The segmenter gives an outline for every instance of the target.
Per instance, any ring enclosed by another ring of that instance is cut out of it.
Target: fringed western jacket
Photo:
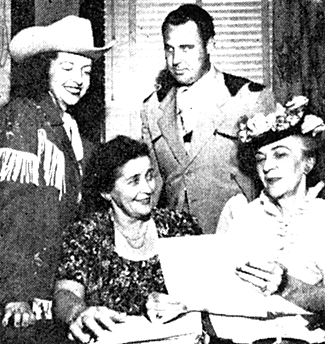
[[[61,233],[63,229],[73,218],[76,211],[80,179],[80,172],[76,158],[69,139],[64,128],[61,111],[48,95],[38,103],[28,99],[16,99],[11,101],[1,110],[0,119],[0,303],[3,307],[7,302],[20,301],[31,301],[35,298],[47,299],[51,297],[58,256],[61,242]]]

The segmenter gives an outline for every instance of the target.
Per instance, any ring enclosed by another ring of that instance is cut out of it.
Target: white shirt
[[[71,116],[71,115],[66,112],[64,112],[62,118],[62,119],[64,123],[64,128],[67,134],[70,141],[77,161],[81,161],[83,158],[83,147],[82,142],[79,131],[78,126],[76,122]]]

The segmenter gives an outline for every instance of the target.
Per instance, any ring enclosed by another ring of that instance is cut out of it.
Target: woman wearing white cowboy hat
[[[3,316],[0,336],[2,344],[5,332],[12,331],[8,325],[13,322],[14,327],[26,327],[41,318],[51,319],[51,300],[54,276],[57,265],[58,248],[60,247],[61,231],[74,217],[79,197],[79,186],[81,174],[80,163],[83,157],[83,147],[76,122],[67,112],[68,107],[77,104],[89,89],[92,61],[101,56],[114,45],[114,41],[103,47],[94,47],[91,24],[89,20],[73,16],[68,16],[48,26],[27,28],[18,33],[11,41],[10,50],[12,58],[24,68],[28,66],[34,68],[23,88],[12,90],[17,95],[1,110],[0,137],[0,268],[1,273],[0,286],[0,305]],[[17,338],[12,338],[12,342],[18,343]]]

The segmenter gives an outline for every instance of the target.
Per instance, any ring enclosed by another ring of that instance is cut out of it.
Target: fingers
[[[78,339],[84,343],[88,343],[92,338],[97,340],[98,338],[102,338],[106,336],[110,333],[114,331],[117,323],[121,323],[125,319],[126,315],[125,313],[119,313],[109,309],[105,307],[90,307],[83,311],[79,316],[75,322],[70,325],[70,331],[73,337],[70,334],[70,339],[74,337]]]
[[[83,325],[87,327],[93,334],[95,338],[98,338],[104,335],[107,330],[113,331],[114,330],[114,326],[112,321],[106,321],[107,327],[108,325],[107,329],[104,329],[98,321],[99,315],[95,314],[86,315],[88,314],[82,316],[82,321]]]
[[[126,313],[119,313],[105,307],[96,307],[95,319],[100,323],[108,330],[113,331],[116,326],[117,323],[123,323],[126,317]]]
[[[10,319],[13,318],[13,322],[15,327],[26,327],[35,323],[36,319],[35,315],[32,311],[28,303],[22,302],[15,302],[11,303],[8,303],[6,307],[5,308],[5,314],[2,321],[2,325],[5,327],[8,326]]]
[[[159,311],[155,310],[149,310],[147,313],[147,314],[149,318],[152,323],[161,324],[165,323],[175,318],[184,312],[180,311],[177,312],[173,310],[163,310]]]
[[[268,262],[263,264],[260,263],[259,266],[248,263],[241,267],[236,268],[236,275],[244,281],[249,283],[258,288],[262,293],[266,295],[270,295],[276,293],[281,283],[283,278],[284,270],[279,264],[272,262]]]
[[[164,305],[179,306],[184,306],[186,307],[183,303],[167,294],[154,292],[155,293],[150,294],[148,298],[147,305],[154,305],[159,308],[159,304],[162,307],[166,306]]]
[[[17,312],[16,313],[15,312],[13,316],[14,318],[14,326],[16,327],[20,327],[21,322],[22,318],[22,314]]]
[[[91,338],[91,334],[89,333],[85,333],[83,330],[83,325],[81,319],[76,319],[78,320],[71,324],[69,328],[71,335],[69,339],[73,340],[77,339],[81,341],[83,343],[87,343],[89,342]]]
[[[12,314],[14,314],[12,310],[7,310],[9,311],[5,311],[5,314],[2,321],[2,325],[5,327],[8,326],[10,318],[14,315]]]
[[[68,334],[68,338],[70,341],[74,341],[75,340],[73,335],[70,331]]]
[[[162,323],[170,320],[174,318],[180,314],[186,312],[187,308],[185,304],[174,299],[166,294],[153,293],[149,297],[146,305],[147,309],[147,313],[149,317],[152,322],[156,322]]]

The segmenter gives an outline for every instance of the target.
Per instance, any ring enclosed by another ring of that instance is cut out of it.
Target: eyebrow
[[[196,45],[192,44],[182,44],[178,47],[184,48],[187,47],[193,47]]]
[[[280,148],[281,149],[286,149],[291,151],[292,150],[288,147],[283,145],[279,145],[274,147],[270,150],[273,151]],[[264,155],[265,153],[258,151],[257,150],[256,154],[262,154]]]
[[[130,176],[125,177],[125,181],[126,179],[127,181],[135,178],[141,175],[138,173],[136,174],[134,174]]]
[[[137,177],[141,175],[141,173],[137,173],[132,175],[131,175],[127,177],[128,176],[124,176],[125,180],[134,179],[132,178]],[[154,171],[153,167],[150,167],[145,173],[146,176],[147,174]]]
[[[59,64],[61,65],[62,64],[68,64],[75,65],[75,63],[73,61],[65,60],[63,62],[62,60]],[[87,64],[81,67],[83,68],[88,67],[92,67],[92,63],[88,63],[90,64]]]

